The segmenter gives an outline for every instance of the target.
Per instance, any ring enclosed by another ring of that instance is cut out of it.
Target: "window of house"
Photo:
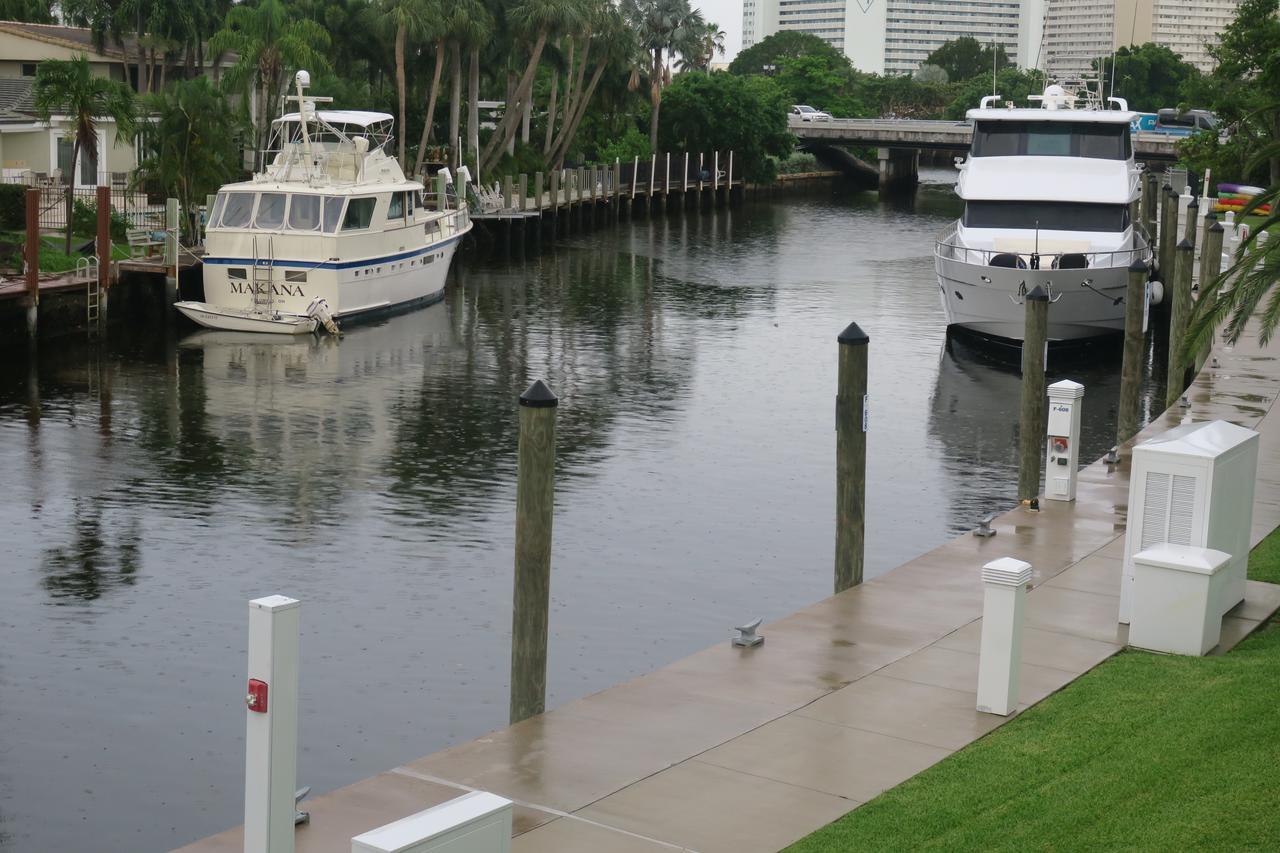
[[[342,230],[358,230],[368,228],[371,224],[377,200],[375,197],[361,197],[359,198],[351,198],[348,202],[346,212],[343,219]]]
[[[21,77],[35,77],[37,73],[37,63],[23,63],[21,67]]]

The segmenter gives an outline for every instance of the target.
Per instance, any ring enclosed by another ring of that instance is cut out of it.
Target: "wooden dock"
[[[492,186],[479,185],[472,188],[478,199],[478,208],[471,217],[482,228],[499,231],[502,238],[521,238],[529,228],[546,229],[560,235],[583,225],[618,220],[636,213],[652,213],[680,209],[706,209],[735,203],[741,199],[745,184],[735,171],[734,152],[715,152],[703,155],[675,154],[653,155],[645,161],[638,157],[627,163],[557,170],[547,174],[505,176]]]

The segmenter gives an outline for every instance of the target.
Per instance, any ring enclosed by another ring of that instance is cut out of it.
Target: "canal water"
[[[201,331],[116,331],[103,343],[71,341],[46,349],[34,368],[10,352],[0,371],[0,849],[142,851],[176,846],[242,821],[246,599],[279,592],[303,600],[299,782],[324,792],[506,724],[518,394],[533,378],[545,378],[560,396],[548,703],[553,707],[728,639],[731,626],[757,616],[776,618],[830,594],[833,579],[835,336],[853,319],[871,336],[867,564],[872,576],[944,542],[1014,500],[1018,373],[983,350],[947,342],[930,253],[934,236],[959,210],[942,171],[911,200],[883,204],[872,194],[824,190],[725,210],[638,221],[567,238],[554,251],[506,260],[478,251],[460,258],[442,303],[331,339],[284,340]],[[1094,353],[1053,370],[1085,383],[1083,460],[1098,457],[1111,442],[1118,391],[1118,357]]]

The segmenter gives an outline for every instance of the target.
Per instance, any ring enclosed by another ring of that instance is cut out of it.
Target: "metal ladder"
[[[74,280],[78,282],[84,282],[86,289],[86,322],[90,334],[96,333],[100,324],[101,284],[99,278],[100,260],[98,255],[79,258],[74,273]]]
[[[272,271],[274,265],[273,236],[267,234],[266,239],[267,244],[265,257],[259,253],[258,235],[254,235],[253,240],[253,264],[250,284],[252,292],[254,311],[269,312],[273,310],[273,299],[271,291]]]

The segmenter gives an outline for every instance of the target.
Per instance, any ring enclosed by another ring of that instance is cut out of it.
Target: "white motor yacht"
[[[298,110],[275,119],[264,170],[248,181],[222,186],[211,209],[207,226],[203,275],[205,302],[178,302],[176,307],[194,322],[215,329],[293,334],[313,332],[320,322],[336,331],[335,322],[441,299],[453,253],[472,225],[465,205],[465,186],[455,196],[447,194],[424,195],[424,184],[406,178],[395,158],[384,150],[391,138],[393,117],[386,113],[314,109],[324,98],[303,97],[309,76],[301,70],[296,77]]]
[[[1077,98],[1054,84],[1032,99],[1040,105],[1021,109],[1008,102],[998,107],[999,96],[984,97],[980,107],[966,113],[974,128],[970,155],[961,166],[956,191],[966,204],[962,217],[945,231],[935,246],[935,267],[948,324],[988,338],[1022,341],[1025,318],[1023,296],[1038,286],[1049,296],[1048,331],[1050,341],[1069,341],[1123,332],[1128,269],[1137,259],[1150,263],[1151,250],[1133,214],[1140,190],[1140,172],[1135,162],[1129,122],[1135,117],[1122,99],[1108,98],[1111,108],[1094,98]]]

